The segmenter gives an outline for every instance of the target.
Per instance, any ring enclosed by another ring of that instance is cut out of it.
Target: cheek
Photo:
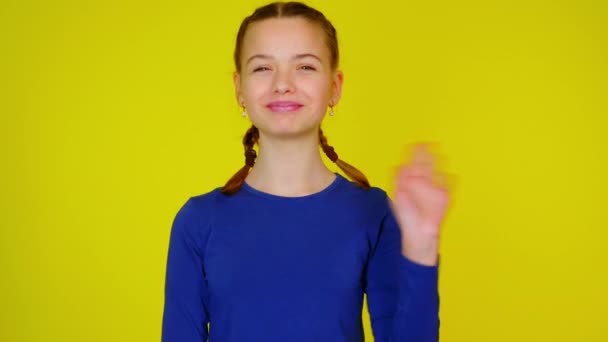
[[[256,99],[265,94],[271,89],[271,81],[267,79],[261,78],[257,78],[255,79],[249,79],[245,80],[242,84],[242,93],[245,98],[251,100]]]
[[[314,98],[318,101],[324,102],[328,100],[330,96],[330,88],[328,83],[324,81],[316,80],[310,80],[303,83],[300,89],[305,89],[306,93],[310,96]],[[319,104],[322,105],[322,103]]]

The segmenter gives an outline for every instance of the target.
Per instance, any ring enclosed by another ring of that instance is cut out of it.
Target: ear
[[[240,75],[236,70],[233,74],[233,81],[235,90],[235,94],[238,105],[242,107],[244,106],[244,99],[242,98],[240,82]]]
[[[337,70],[334,75],[332,79],[331,91],[331,95],[329,103],[332,106],[336,106],[339,101],[341,97],[343,81],[344,81],[344,76],[342,71],[341,70]]]

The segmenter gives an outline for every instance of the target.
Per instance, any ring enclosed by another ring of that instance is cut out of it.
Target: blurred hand
[[[412,148],[413,152],[411,161],[400,166],[395,181],[395,193],[392,208],[395,216],[400,227],[402,240],[402,254],[412,261],[425,265],[436,265],[438,256],[439,240],[441,224],[445,216],[449,200],[445,174],[436,170],[435,156],[431,154],[426,144],[415,144]]]

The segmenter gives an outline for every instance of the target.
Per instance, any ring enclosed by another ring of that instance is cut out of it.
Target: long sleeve
[[[438,283],[438,266],[427,266],[415,263],[403,256],[401,250],[401,233],[391,210],[388,209],[380,227],[374,248],[367,267],[366,276],[366,290],[368,301],[368,306],[375,342],[437,342],[439,338],[439,306]]]
[[[209,320],[208,301],[208,292],[204,276],[202,239],[205,232],[207,218],[201,217],[202,213],[195,206],[191,198],[178,212],[173,222],[170,238],[166,272],[165,289],[165,298],[163,315],[162,342],[206,342],[208,338],[207,324]]]

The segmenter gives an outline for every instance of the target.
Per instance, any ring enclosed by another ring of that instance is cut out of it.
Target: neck
[[[245,181],[251,186],[261,191],[282,196],[292,197],[309,195],[320,191],[329,185],[335,178],[334,173],[326,167],[321,158],[318,145],[318,134],[290,139],[280,139],[264,136],[260,131],[259,154],[254,165]]]

